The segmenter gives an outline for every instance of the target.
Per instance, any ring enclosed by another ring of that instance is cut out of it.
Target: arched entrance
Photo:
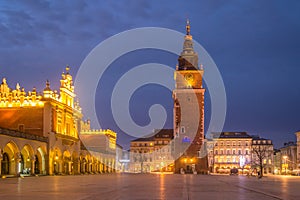
[[[21,174],[31,174],[35,173],[34,170],[35,169],[34,162],[34,153],[33,148],[29,145],[27,144],[22,148],[21,153],[20,171]]]
[[[55,149],[51,152],[52,156],[51,157],[52,165],[51,174],[61,174],[63,172],[62,161],[62,156],[61,151],[57,148]]]
[[[21,157],[19,151],[19,150],[16,144],[12,142],[8,142],[3,149],[3,158],[1,164],[2,164],[1,169],[3,170],[2,173],[3,175],[5,171],[6,176],[7,175],[18,175],[20,171],[20,165]]]
[[[5,175],[9,174],[10,168],[10,164],[9,157],[7,153],[4,153],[3,156],[1,163],[1,172],[4,176]]]
[[[35,163],[34,161],[35,167],[35,171],[34,169],[35,174],[46,174],[45,165],[45,153],[44,153],[45,151],[40,147],[39,147],[36,152],[35,159]]]
[[[73,169],[71,156],[69,151],[65,151],[63,154],[63,173],[66,174],[72,174],[72,171]]]

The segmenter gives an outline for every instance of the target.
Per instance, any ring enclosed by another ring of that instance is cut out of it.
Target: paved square
[[[74,200],[103,199],[170,199],[190,200],[207,199],[287,199],[300,199],[300,177],[269,176],[259,179],[252,177],[239,176],[195,175],[178,175],[156,174],[108,174],[104,175],[61,176],[30,177],[20,178],[9,178],[0,180],[0,199],[20,199],[25,200],[40,199],[70,199]]]

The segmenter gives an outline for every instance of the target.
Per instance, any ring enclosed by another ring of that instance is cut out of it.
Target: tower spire
[[[190,22],[188,18],[186,21],[186,35],[190,35]]]

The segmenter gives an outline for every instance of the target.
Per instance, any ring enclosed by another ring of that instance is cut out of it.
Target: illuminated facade
[[[98,171],[105,172],[114,172],[116,167],[116,144],[117,134],[113,131],[108,129],[104,129],[92,130],[90,127],[90,122],[88,119],[85,123],[83,120],[81,124],[80,139],[84,147],[81,152],[81,157],[84,161],[82,164],[82,173],[84,173],[86,168],[87,163],[86,160],[88,160],[86,156],[89,155],[95,158],[100,163],[96,167]]]
[[[186,36],[185,34],[183,49],[178,59],[178,65],[176,66],[176,70],[174,74],[175,84],[175,89],[173,90],[174,108],[174,121],[173,119],[174,127],[174,157],[181,156],[175,160],[175,173],[207,173],[207,164],[206,159],[199,159],[199,153],[204,141],[204,96],[205,90],[202,85],[202,79],[204,71],[202,65],[198,66],[198,56],[193,47],[193,41],[192,36],[190,33],[190,26],[189,21],[187,21],[186,30]]]
[[[245,132],[224,132],[220,133],[212,133],[212,137],[209,139],[207,141],[208,163],[210,172],[217,173],[230,173],[230,169],[234,169],[234,168],[238,169],[240,173],[245,172],[249,172],[251,167],[251,147],[252,137]]]
[[[281,174],[293,174],[298,169],[297,162],[297,144],[294,142],[288,142],[283,144],[285,145],[278,150],[280,150],[281,160]]]
[[[274,150],[272,140],[259,137],[260,136],[252,136],[251,154],[252,158],[251,166],[254,171],[259,171],[261,167],[262,169],[262,173],[265,174],[270,174],[274,173]]]
[[[224,132],[220,133],[212,133],[210,138],[206,140],[207,146],[208,160],[209,168],[210,172],[215,173],[224,173],[229,174],[231,169],[238,169],[239,173],[252,174],[256,174],[262,165],[264,175],[265,174],[272,173],[274,172],[274,157],[273,144],[271,140],[249,135],[245,132]]]
[[[173,138],[173,129],[164,129],[160,130],[156,130],[153,136],[146,138],[139,138],[130,142],[130,171],[135,172],[172,172],[174,168],[174,160],[172,156],[172,147],[171,142]]]
[[[294,134],[296,134],[297,142],[297,153],[296,158],[297,156],[297,163],[296,161],[297,165],[297,168],[300,169],[300,131],[298,131]]]
[[[0,86],[0,145],[1,175],[9,174],[14,175],[25,173],[32,174],[78,174],[82,172],[82,163],[86,163],[90,167],[85,167],[85,172],[90,173],[102,172],[98,166],[101,161],[97,158],[87,152],[83,157],[81,149],[82,145],[79,136],[82,118],[81,108],[75,98],[73,79],[69,72],[70,68],[66,66],[66,70],[62,75],[60,82],[60,88],[59,92],[51,89],[49,81],[46,82],[46,86],[42,93],[38,93],[34,87],[32,91],[27,92],[17,84],[14,90],[9,87],[5,78]],[[112,133],[107,133],[107,135],[114,135],[114,139],[109,140],[112,148],[117,135]]]

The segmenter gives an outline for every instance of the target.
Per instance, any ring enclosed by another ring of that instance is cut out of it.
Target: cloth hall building
[[[46,86],[42,93],[38,93],[34,87],[32,91],[26,92],[18,83],[14,89],[10,88],[5,78],[3,78],[0,88],[0,176],[27,174],[42,174],[46,175],[63,174],[98,173],[113,172],[115,163],[116,133],[110,130],[90,130],[89,122],[83,122],[81,108],[75,98],[73,79],[69,72],[70,68],[66,66],[66,71],[62,74],[59,92],[51,89],[49,81],[46,82]],[[94,141],[100,141],[97,149],[89,150],[88,144],[81,140],[81,131],[84,138],[94,138]]]

